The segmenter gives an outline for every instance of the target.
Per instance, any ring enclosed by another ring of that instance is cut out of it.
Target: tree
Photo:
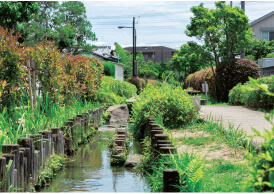
[[[191,7],[191,10],[195,17],[191,17],[191,23],[187,27],[186,34],[191,37],[196,37],[204,42],[204,47],[207,53],[211,56],[213,56],[208,58],[210,59],[213,57],[214,61],[214,65],[211,60],[211,66],[216,65],[216,68],[220,62],[220,57],[224,60],[228,59],[232,59],[247,47],[248,47],[252,38],[253,31],[249,26],[248,19],[243,10],[238,7],[233,8],[221,1],[215,3],[216,9],[212,9],[210,10],[204,7],[202,3],[198,6]],[[216,77],[214,73],[215,85],[216,83]],[[216,94],[218,89],[216,85]]]
[[[259,40],[254,38],[251,40],[251,44],[246,50],[246,55],[252,55],[254,57],[254,61],[257,62],[258,62],[258,59],[261,58],[268,56],[266,55],[274,51],[274,41],[270,41],[262,40],[263,39]]]
[[[61,4],[58,11],[56,11],[53,20],[53,22],[56,27],[55,39],[61,51],[67,50],[68,52],[76,54],[83,50],[86,52],[91,53],[93,48],[89,46],[86,41],[89,40],[97,40],[95,33],[92,32],[92,27],[91,23],[87,20],[86,11],[85,7],[83,3],[78,1],[66,1]]]
[[[199,45],[195,42],[190,41],[186,44],[182,45],[180,49],[176,51],[171,60],[171,65],[172,69],[178,71],[182,80],[182,78],[186,79],[187,75],[191,74],[208,66],[209,66],[209,62],[210,63],[208,59],[204,57],[205,55],[205,51],[202,45]]]
[[[49,40],[53,40],[53,33],[55,29],[53,25],[52,19],[54,11],[58,10],[59,6],[59,2],[55,1],[38,1],[38,5],[40,8],[39,12],[35,14],[35,15],[31,21],[26,23],[22,23],[19,27],[23,33],[24,35],[24,42],[28,45],[36,45],[43,41],[45,39]]]
[[[0,26],[3,26],[4,28],[13,29],[17,32],[17,24],[22,22],[26,22],[30,20],[39,10],[39,7],[37,2],[31,1],[0,1],[0,15],[1,19],[0,22]]]
[[[124,68],[124,78],[126,79],[130,77],[131,76],[132,76],[133,67],[132,64],[132,54],[124,49],[116,42],[113,44],[115,45],[115,49],[116,55],[120,57],[120,62],[125,65]]]

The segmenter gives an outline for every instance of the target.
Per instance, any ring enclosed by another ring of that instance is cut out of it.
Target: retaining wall
[[[65,126],[58,128],[52,128],[51,131],[39,131],[39,134],[32,135],[28,138],[22,138],[18,139],[17,144],[6,144],[2,145],[2,157],[0,157],[0,192],[9,192],[9,187],[14,188],[21,188],[20,192],[30,192],[30,184],[35,185],[40,171],[44,169],[46,160],[50,157],[53,152],[59,155],[71,155],[74,151],[74,144],[80,144],[83,139],[83,134],[88,134],[90,127],[98,128],[103,111],[103,106],[86,112],[77,116],[66,121]],[[8,169],[9,162],[11,162],[10,168]]]

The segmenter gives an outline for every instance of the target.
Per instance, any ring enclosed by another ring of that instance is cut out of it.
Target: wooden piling
[[[28,160],[30,164],[30,174],[33,174],[33,157],[34,159],[33,153],[34,155],[33,146],[33,139],[29,138],[22,138],[18,139],[17,143],[18,143],[20,147],[25,147],[30,149],[30,155],[28,159]]]
[[[3,155],[1,156],[6,158],[6,167],[9,163],[9,161],[12,161],[12,166],[11,164],[10,169],[7,169],[8,173],[7,174],[7,178],[9,181],[12,189],[13,187],[14,189],[14,176],[15,164],[14,160],[15,162],[15,155],[13,154],[1,154]]]
[[[8,181],[6,174],[6,158],[4,157],[0,157],[0,183],[1,181],[0,190],[2,192],[7,192],[7,184],[8,186],[7,181],[8,183],[7,179]]]
[[[21,180],[17,180],[21,177],[17,175],[17,173],[21,174],[20,173],[20,166],[19,145],[17,144],[3,144],[2,147],[2,153],[7,154],[14,154],[15,158],[14,156],[14,163],[15,169],[16,169],[18,170],[14,172],[16,175],[15,174],[16,181],[15,179],[15,184],[19,183],[20,181]]]
[[[180,192],[180,190],[178,186],[179,186],[179,174],[177,170],[178,169],[164,169],[163,172],[163,178],[164,192]]]

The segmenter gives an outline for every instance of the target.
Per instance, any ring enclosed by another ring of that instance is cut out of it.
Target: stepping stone
[[[142,157],[142,155],[140,154],[135,154],[131,155],[127,161],[126,160],[125,167],[135,167]]]

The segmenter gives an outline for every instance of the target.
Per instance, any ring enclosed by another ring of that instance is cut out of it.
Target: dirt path
[[[215,160],[226,161],[224,160],[229,161],[233,163],[241,163],[246,161],[243,157],[245,155],[243,149],[235,149],[229,148],[226,144],[222,143],[218,143],[213,140],[213,141],[204,142],[203,143],[201,139],[206,138],[212,136],[208,133],[203,131],[197,131],[193,132],[185,131],[181,130],[183,131],[176,132],[172,132],[168,135],[173,139],[173,142],[176,142],[175,145],[177,147],[177,151],[179,155],[187,151],[188,153],[192,153],[196,155],[199,155],[206,160],[211,161]],[[191,144],[185,142],[187,142],[189,138],[196,138],[196,143],[192,142]],[[201,140],[201,143],[197,142],[197,141]]]
[[[271,130],[272,126],[264,117],[264,113],[263,112],[255,111],[245,108],[241,106],[234,106],[205,105],[206,106],[202,106],[199,115],[205,118],[206,118],[210,116],[211,115],[212,116],[214,120],[221,120],[222,118],[223,123],[225,126],[229,126],[229,123],[233,123],[236,129],[239,125],[239,129],[241,129],[246,132],[247,135],[251,135],[254,133],[253,132],[250,127],[254,127],[257,130],[263,133],[264,133],[264,129],[266,129]],[[258,137],[257,137],[253,139],[260,142],[264,140]]]

